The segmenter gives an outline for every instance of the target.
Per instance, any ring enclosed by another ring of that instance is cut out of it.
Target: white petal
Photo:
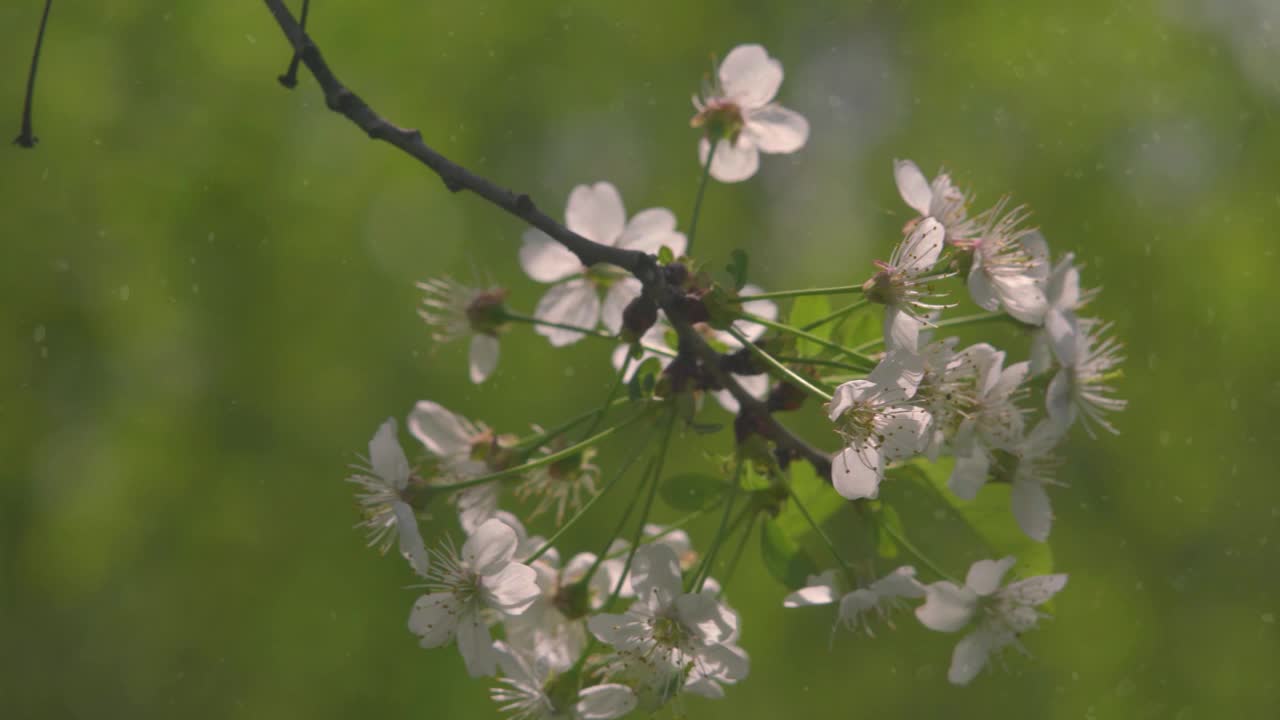
[[[746,111],[743,132],[748,133],[758,149],[766,153],[793,153],[805,145],[809,134],[809,125],[807,120],[799,113],[777,105],[771,104],[762,108]]]
[[[632,564],[631,575],[631,583],[639,598],[650,603],[650,607],[661,608],[670,606],[682,590],[682,576],[678,557],[672,548],[662,543],[647,544],[637,550]]]
[[[923,216],[929,216],[932,192],[928,181],[915,163],[910,160],[894,160],[895,181],[900,195],[907,205]]]
[[[397,422],[392,418],[388,418],[379,428],[369,443],[369,457],[372,469],[375,475],[392,487],[401,490],[405,488],[409,479],[410,471],[407,459],[396,435]]]
[[[459,620],[456,633],[458,646],[470,677],[482,677],[495,675],[499,656],[493,648],[493,641],[488,628],[478,613],[473,610],[464,614]]]
[[[526,273],[535,281],[546,283],[557,282],[582,271],[582,264],[575,255],[554,239],[539,230],[529,229],[522,235],[522,245],[519,251],[520,264]]]
[[[486,591],[486,598],[491,606],[510,615],[519,615],[525,612],[533,602],[541,596],[541,590],[537,583],[538,573],[531,567],[518,563],[510,563],[494,574],[483,577],[482,582]]]
[[[971,590],[979,596],[986,596],[995,592],[1004,576],[1014,564],[1016,559],[1012,555],[998,560],[982,560],[974,562],[971,566],[966,577],[966,588]]]
[[[1026,379],[1029,373],[1029,365],[1025,360],[1010,365],[1001,372],[998,380],[989,394],[994,399],[1004,399],[1009,397]]]
[[[904,460],[912,457],[922,450],[925,440],[924,432],[932,420],[928,412],[922,408],[911,407],[901,411],[896,411],[883,422],[878,429],[882,437],[879,449],[885,461]]]
[[[884,387],[895,387],[901,391],[904,398],[912,398],[924,376],[924,359],[919,355],[900,350],[888,353],[874,369],[867,376],[867,380]]]
[[[420,530],[412,507],[403,502],[396,501],[391,505],[395,516],[399,542],[399,550],[401,554],[409,563],[415,574],[425,577],[429,569],[429,557],[420,534]]]
[[[471,381],[476,384],[484,382],[492,373],[496,367],[499,355],[499,342],[497,337],[486,333],[477,333],[472,336],[469,353],[469,368]]]
[[[746,108],[756,108],[767,104],[775,96],[784,76],[782,65],[779,61],[770,57],[763,47],[757,44],[744,44],[733,48],[721,63],[718,72],[721,86],[727,98]]]
[[[861,588],[845,595],[841,599],[838,611],[838,620],[849,628],[856,628],[861,615],[877,607],[880,599],[878,594],[866,588]]]
[[[1020,242],[1024,250],[1031,259],[1032,263],[1028,270],[1030,276],[1039,281],[1047,281],[1051,271],[1049,260],[1050,255],[1047,241],[1039,230],[1035,230],[1020,238]]]
[[[1072,387],[1071,370],[1064,368],[1058,372],[1050,382],[1046,392],[1046,407],[1049,418],[1061,429],[1065,431],[1074,423],[1076,415],[1076,408],[1072,401]]]
[[[967,284],[972,300],[980,307],[990,312],[998,311],[1000,304],[999,298],[993,284],[981,265],[981,249],[974,251],[973,263],[967,280]]]
[[[1029,578],[1011,584],[1001,591],[1001,597],[1009,599],[1020,605],[1029,606],[1037,606],[1046,602],[1063,589],[1067,583],[1068,575],[1064,574],[1054,574]]]
[[[640,281],[633,277],[628,277],[617,280],[607,291],[601,314],[601,321],[608,331],[615,334],[620,333],[623,323],[623,311],[631,301],[640,296],[643,287]]]
[[[819,576],[812,576],[808,579],[811,584],[786,596],[783,603],[784,607],[790,608],[831,604],[836,600],[835,575],[834,571],[828,571]]]
[[[834,422],[849,409],[855,405],[864,402],[868,396],[875,394],[880,388],[873,382],[863,379],[858,379],[846,382],[837,387],[833,394],[833,398],[828,405],[829,420]]]
[[[625,210],[618,190],[610,182],[599,182],[591,186],[583,185],[576,186],[571,192],[566,211],[566,224],[568,228],[590,240],[606,245],[615,245],[625,226]]]
[[[884,324],[884,334],[886,349],[892,352],[900,350],[915,354],[918,350],[918,339],[923,323],[907,313],[891,305],[885,307]]]
[[[965,685],[972,681],[986,664],[989,654],[994,648],[997,636],[992,630],[984,627],[962,638],[953,651],[952,661],[948,673],[948,680],[955,685]]]
[[[915,577],[916,572],[914,567],[908,566],[902,566],[872,584],[869,589],[882,598],[900,597],[905,598],[914,598],[925,597],[927,593],[925,587]]]
[[[1029,353],[1030,375],[1037,376],[1051,369],[1055,361],[1050,339],[1047,330],[1040,329],[1033,333],[1031,347]],[[1046,315],[1046,323],[1053,312],[1051,309]]]
[[[883,465],[878,450],[871,447],[863,447],[861,453],[849,446],[840,455],[835,458],[832,464],[832,479],[834,487],[840,495],[848,499],[875,498],[878,493],[878,487],[883,475]]]
[[[514,530],[501,520],[491,519],[481,524],[462,546],[461,560],[466,567],[483,576],[497,573],[510,563],[518,544],[518,539]]]
[[[1012,512],[1018,525],[1028,537],[1040,542],[1046,542],[1052,525],[1053,515],[1048,495],[1041,483],[1031,480],[1022,480],[1013,482],[1011,493]]]
[[[1050,420],[1046,419],[1040,421],[1026,437],[1019,450],[1020,454],[1024,457],[1039,457],[1050,453],[1064,437],[1062,429]]]
[[[1066,311],[1075,311],[1080,304],[1079,271],[1074,265],[1074,255],[1068,252],[1054,268],[1049,277],[1046,293],[1051,304],[1056,308]]]
[[[409,430],[432,454],[444,459],[453,459],[470,454],[472,434],[467,422],[437,403],[423,400],[416,404],[408,419]]]
[[[965,500],[973,500],[986,482],[989,474],[990,458],[985,449],[978,443],[974,442],[967,448],[969,452],[964,455],[957,453],[952,473],[948,481],[948,488],[959,498]]]
[[[1077,358],[1077,351],[1082,330],[1075,314],[1055,307],[1051,309],[1046,313],[1044,321],[1045,330],[1049,337],[1055,355],[1060,363],[1065,366],[1073,366]]]
[[[976,610],[978,596],[967,587],[961,588],[948,581],[940,581],[926,587],[926,602],[915,609],[915,614],[921,623],[932,630],[943,632],[955,632],[967,625]]]
[[[770,387],[769,375],[762,374],[749,376],[733,375],[739,385],[753,397],[762,401],[768,394]],[[727,389],[713,392],[713,395],[719,404],[729,413],[736,414],[740,408],[739,403]]]
[[[687,245],[687,239],[685,235],[676,231],[676,219],[673,212],[665,208],[649,208],[638,213],[628,222],[618,243],[618,247],[654,254],[658,253],[661,247],[667,246],[677,258],[684,253]]]
[[[408,629],[414,634],[420,636],[420,645],[425,648],[433,648],[445,645],[453,636],[458,624],[460,607],[456,597],[451,593],[433,593],[419,597],[415,603],[408,620]]]
[[[744,312],[761,317],[768,320],[776,321],[778,314],[778,306],[773,300],[764,299],[762,300],[749,300],[741,304],[741,308]],[[744,320],[737,320],[733,324],[744,336],[753,341],[758,339],[768,330],[764,325]],[[747,297],[764,293],[763,289],[756,285],[749,283],[742,287],[738,294],[742,297]],[[724,333],[724,341],[732,340],[732,346],[736,348],[740,345],[731,335]]]
[[[578,327],[594,328],[600,319],[600,301],[594,286],[582,277],[551,287],[540,300],[535,309],[535,316],[546,321],[560,323]],[[553,346],[559,347],[575,343],[583,337],[582,333],[564,329],[539,325],[535,328],[537,332],[547,338]]]
[[[675,600],[676,615],[684,626],[696,631],[700,642],[708,647],[726,641],[736,629],[736,616],[723,614],[718,601],[713,595],[704,593],[680,594]]]
[[[936,264],[944,245],[945,229],[937,219],[929,217],[916,224],[910,235],[904,240],[897,259],[898,269],[914,276],[926,273]]]
[[[737,144],[733,144],[726,140],[719,140],[709,174],[719,182],[732,183],[747,180],[755,174],[759,165],[758,151],[752,142],[744,134],[739,136]],[[699,164],[705,165],[710,146],[709,141],[704,137],[699,144]]]
[[[619,684],[603,684],[585,688],[580,691],[575,709],[577,716],[583,720],[613,720],[629,713],[636,707],[636,696],[629,687]]]
[[[1034,325],[1042,324],[1047,307],[1047,303],[1043,290],[1037,281],[1032,276],[1019,274],[999,277],[1001,278],[992,284],[1000,302],[1008,314],[1021,322]]]
[[[641,644],[649,633],[648,623],[637,619],[630,614],[614,614],[603,613],[588,616],[587,621],[588,628],[597,639],[620,650],[626,650]]]

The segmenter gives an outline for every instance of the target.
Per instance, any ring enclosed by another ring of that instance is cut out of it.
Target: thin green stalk
[[[1009,319],[1009,316],[1002,313],[979,313],[940,321],[924,327],[931,329],[941,329],[981,323],[992,320]],[[853,352],[863,352],[883,344],[885,338],[881,337],[867,341],[853,348]]]
[[[583,413],[552,428],[535,434],[517,441],[514,448],[521,450],[535,449],[542,446],[581,423],[592,418],[602,418],[609,410],[633,402],[628,398],[616,400],[612,400],[606,405],[588,412]],[[590,431],[586,435],[591,435]]]
[[[709,549],[700,566],[698,571],[691,580],[691,586],[694,592],[701,592],[707,576],[716,555],[727,533],[729,521],[735,500],[740,489],[743,459],[741,453],[736,454],[732,483],[721,519],[720,525]]]
[[[620,574],[618,582],[605,606],[611,605],[620,595],[624,581],[630,571],[643,529],[648,519],[658,487],[661,482],[662,472],[672,432],[674,428],[676,414],[674,404],[670,412],[661,443],[653,468],[651,482],[640,519],[631,542],[631,547],[626,560]]]
[[[801,327],[801,329],[807,332],[830,322],[841,319],[854,311],[859,309],[869,304],[869,301],[864,297],[850,304],[836,310],[823,317],[813,321]]]
[[[957,584],[962,584],[945,571],[940,568],[919,550],[903,535],[899,533],[886,523],[881,522],[877,519],[875,521],[881,530],[884,531],[900,545],[906,549],[930,570],[942,578]]]
[[[790,382],[796,385],[815,397],[825,402],[832,399],[831,394],[817,387],[782,364],[752,342],[736,328],[731,325],[728,328],[729,333],[741,343],[753,354],[781,374]]]
[[[739,313],[742,319],[762,325],[768,328],[793,335],[805,339],[818,345],[841,354],[853,357],[871,367],[875,366],[875,361],[862,355],[855,349],[850,349],[797,328],[749,313]]]
[[[617,336],[606,331],[594,328],[590,328],[549,321],[535,317],[504,311],[502,319],[513,321],[571,331],[591,336],[617,340]]]
[[[722,597],[725,592],[736,571],[737,566],[755,527],[757,519],[760,517],[759,511],[753,511],[746,529],[741,538],[731,558],[723,580],[721,581],[720,594]]]
[[[584,433],[584,437],[592,434],[598,429],[599,425],[604,419],[605,413],[612,403],[632,362],[631,354],[627,352],[622,367],[618,369],[615,379],[611,387],[604,403],[595,419],[589,429]]]
[[[819,288],[811,288],[779,291],[748,295],[741,295],[728,299],[729,303],[743,303],[756,300],[771,299],[778,299],[807,296],[845,294],[862,291],[862,285],[850,285],[848,286],[838,286]]]
[[[851,584],[856,582],[850,566],[836,548],[834,543],[821,527],[813,518],[791,485],[787,482],[787,489],[792,501],[799,510],[809,524],[822,540],[836,561],[842,569]]]
[[[528,471],[550,464],[571,456],[588,447],[592,446],[632,424],[647,414],[642,411],[625,420],[620,424],[605,430],[566,448],[540,457],[535,460],[472,479],[448,485],[439,486],[440,490],[452,492],[523,474]]]
[[[696,234],[697,226],[700,215],[705,189],[709,181],[709,171],[719,142],[713,142],[709,150],[707,159],[704,165],[699,183],[696,192],[695,199],[690,221],[689,231],[687,235],[686,254],[691,255]]]
[[[641,476],[641,480],[637,485],[633,496],[627,503],[623,513],[610,537],[608,544],[599,554],[580,582],[589,582],[602,563],[607,559],[612,559],[621,555],[624,551],[607,556],[608,546],[612,545],[614,540],[620,536],[650,479],[655,459],[651,457]]]
[[[814,358],[776,355],[774,358],[781,362],[788,362],[796,364],[830,367],[841,369],[849,370],[861,373],[865,373],[866,369],[862,367],[836,361]]]
[[[550,536],[540,548],[523,561],[524,564],[529,564],[535,561],[551,549],[563,534],[581,518],[587,514],[595,504],[615,486],[624,477],[636,460],[640,457],[647,442],[647,437],[645,442],[636,446],[636,451],[629,456],[597,494],[590,498],[575,514]],[[591,572],[585,577],[590,578]]]

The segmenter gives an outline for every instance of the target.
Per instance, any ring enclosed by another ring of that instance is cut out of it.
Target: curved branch
[[[417,159],[437,174],[451,192],[470,191],[552,237],[576,255],[585,267],[605,262],[619,266],[647,284],[659,281],[655,257],[642,252],[602,245],[573,232],[538,209],[528,195],[502,187],[448,159],[426,144],[418,130],[402,128],[382,117],[357,95],[342,84],[326,63],[317,47],[281,0],[264,0],[297,55],[315,78],[324,93],[327,107],[347,118],[373,139],[387,142]]]

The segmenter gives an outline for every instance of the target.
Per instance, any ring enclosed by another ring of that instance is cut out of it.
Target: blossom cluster
[[[628,217],[619,189],[605,180],[573,187],[564,213],[565,228],[598,245],[652,254],[662,282],[643,281],[619,266],[591,265],[539,229],[524,233],[517,260],[531,280],[550,286],[529,315],[511,310],[503,287],[473,288],[445,277],[424,281],[421,313],[438,345],[467,339],[471,382],[484,382],[497,367],[500,335],[527,324],[557,349],[594,337],[611,343],[612,387],[598,408],[567,422],[505,435],[428,400],[418,402],[405,422],[422,451],[411,464],[390,418],[379,427],[354,475],[370,544],[384,551],[395,545],[425,589],[408,614],[408,627],[426,649],[455,645],[470,676],[491,678],[491,697],[516,718],[616,718],[636,710],[653,711],[687,694],[716,698],[749,673],[739,614],[726,601],[726,589],[754,527],[761,530],[766,555],[794,557],[821,537],[835,567],[795,578],[766,556],[766,564],[792,591],[780,600],[788,608],[835,604],[839,625],[870,635],[912,605],[919,623],[944,634],[969,630],[954,649],[948,678],[955,684],[971,683],[994,653],[1013,645],[1045,616],[1039,608],[1066,586],[1066,574],[1046,572],[1007,581],[1018,559],[998,542],[987,544],[961,583],[904,538],[880,491],[909,467],[935,477],[962,509],[1005,486],[1008,516],[1032,544],[1047,542],[1054,522],[1049,490],[1059,485],[1057,453],[1077,423],[1091,436],[1116,432],[1112,416],[1126,405],[1114,390],[1124,356],[1110,324],[1088,314],[1098,292],[1081,287],[1081,267],[1071,252],[1054,257],[1026,208],[1003,198],[981,212],[944,171],[930,179],[910,160],[894,163],[896,189],[913,213],[889,256],[841,287],[771,292],[746,281],[746,257],[735,257],[721,276],[692,254],[698,206],[685,232],[669,208],[647,208]],[[731,50],[694,100],[702,194],[710,177],[728,184],[747,180],[759,170],[759,153],[796,153],[809,139],[808,121],[774,101],[783,79],[782,65],[757,44]],[[852,564],[820,527],[852,505],[915,556],[933,581],[925,583],[914,565],[901,565],[869,581],[850,569],[876,565],[877,552]],[[562,557],[559,538],[637,467],[643,467],[615,532],[587,549]],[[706,473],[667,474],[665,464],[671,442],[719,436],[707,395],[733,418],[733,450]],[[811,399],[820,403],[830,428],[825,451],[811,447],[777,423],[775,414],[798,411]],[[700,554],[680,524],[709,513],[720,515],[719,529]],[[691,515],[671,526],[655,525],[651,516],[656,496]],[[598,462],[600,448],[625,431],[628,441],[621,462]],[[823,474],[802,502],[795,466],[807,463]],[[963,326],[1004,331],[967,345],[947,332]],[[852,337],[853,318],[873,318],[873,335]],[[1023,358],[994,344],[1025,336]],[[464,538],[460,547],[448,535],[447,515],[455,515]],[[831,312],[825,296],[856,295],[857,299]],[[954,316],[965,294],[981,313]],[[805,505],[816,497],[831,509],[816,518]],[[798,532],[780,522],[789,512],[805,521]],[[442,539],[428,548],[420,522]],[[547,538],[534,532],[535,522],[556,528]],[[775,301],[795,298],[788,313]]]

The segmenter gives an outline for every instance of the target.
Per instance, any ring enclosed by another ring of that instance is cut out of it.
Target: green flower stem
[[[748,295],[739,295],[726,301],[733,303],[743,303],[756,300],[771,299],[779,299],[805,296],[847,294],[862,291],[862,285],[850,285],[819,288],[812,288],[772,292]],[[866,303],[864,299],[861,303]]]
[[[808,332],[830,322],[842,319],[853,312],[869,304],[869,301],[864,297],[850,304],[836,310],[823,317],[813,321],[801,327],[802,330]]]
[[[850,566],[836,548],[834,543],[821,527],[813,518],[791,485],[787,482],[786,486],[791,499],[809,524],[822,540],[836,561],[842,569],[851,584],[855,584],[856,580]]]
[[[727,330],[754,355],[759,358],[790,382],[803,389],[811,395],[825,402],[829,401],[833,398],[829,393],[815,386],[808,381],[791,370],[749,340],[736,328],[730,325]]]
[[[594,418],[602,420],[609,410],[625,405],[632,402],[629,398],[619,399],[611,399],[603,406],[579,415],[552,428],[538,433],[517,441],[513,449],[523,451],[529,451],[537,449],[581,423]],[[585,434],[589,436],[594,429]]]
[[[759,510],[753,510],[749,517],[750,519],[746,529],[741,537],[732,557],[731,558],[723,580],[721,581],[720,595],[722,597],[734,575],[742,555],[755,527],[756,522],[760,515]]]
[[[876,363],[871,359],[860,354],[858,349],[850,349],[797,328],[749,313],[740,313],[740,317],[747,321],[756,323],[772,329],[799,337],[840,354],[852,357],[866,364],[867,367],[874,367]]]
[[[740,488],[743,459],[740,453],[736,453],[732,483],[718,530],[712,541],[710,548],[693,577],[690,586],[693,592],[701,592],[716,555],[728,532],[729,521],[736,498]]]
[[[940,321],[931,325],[926,325],[925,328],[936,329],[941,329],[976,324],[992,320],[1012,319],[1003,313],[979,313]],[[884,341],[883,336],[863,343],[853,348],[853,352],[862,352],[882,345]]]
[[[860,373],[865,373],[865,368],[837,361],[814,358],[778,355],[774,358],[781,362],[786,362],[796,364],[829,367],[848,370]]]
[[[685,254],[691,255],[706,187],[709,181],[709,171],[719,142],[712,142],[707,159],[704,165],[699,183],[696,192],[694,204],[691,216]]]
[[[874,521],[881,530],[885,532],[896,542],[907,550],[929,569],[942,578],[958,584],[962,584],[928,558],[903,535],[899,533],[887,524],[875,519]]]
[[[591,336],[617,340],[617,336],[601,329],[581,327],[549,321],[504,310],[502,317],[505,320],[543,326],[576,332]]]
[[[596,431],[603,420],[606,412],[613,402],[625,376],[632,362],[632,357],[630,353],[626,353],[623,364],[618,370],[614,381],[610,389],[605,401],[588,430],[584,433],[584,437],[590,436]]]
[[[606,494],[626,475],[630,468],[643,452],[648,443],[648,437],[644,442],[635,446],[635,449],[598,493],[590,498],[581,508],[547,539],[545,543],[536,551],[523,561],[524,564],[530,564],[549,551],[564,533],[591,510],[595,503]],[[583,579],[588,581],[601,561],[598,557],[591,569]]]
[[[540,457],[535,460],[475,478],[452,484],[439,486],[435,489],[452,492],[520,475],[526,472],[558,461],[571,456],[588,447],[592,446],[609,437],[647,415],[646,411],[641,411],[617,425],[563,449]]]
[[[661,444],[652,466],[651,480],[641,516],[631,542],[631,547],[613,592],[604,607],[612,605],[620,595],[624,581],[630,570],[644,527],[648,520],[657,490],[661,482],[662,472],[676,418],[676,409],[673,403],[669,413]]]
[[[605,560],[621,556],[627,551],[621,551],[611,556],[607,556],[608,548],[620,536],[650,479],[655,459],[651,457],[645,468],[630,500],[626,503],[624,511],[609,539],[608,544],[597,556],[592,565],[584,575],[580,582],[587,583]]]

